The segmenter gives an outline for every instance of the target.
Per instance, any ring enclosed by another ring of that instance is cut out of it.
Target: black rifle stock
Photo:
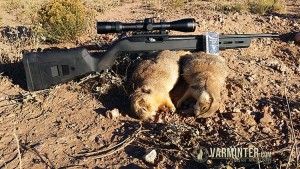
[[[23,63],[25,68],[28,90],[33,91],[45,89],[53,85],[69,81],[84,75],[95,72],[103,72],[110,68],[119,54],[124,53],[130,53],[145,52],[165,50],[177,50],[200,51],[206,51],[205,35],[170,36],[170,35],[163,33],[156,33],[154,34],[142,34],[121,38],[114,42],[110,48],[101,56],[91,56],[85,48],[43,52],[29,53],[24,54]],[[239,48],[245,48],[250,47],[251,39],[254,38],[278,37],[278,34],[245,34],[241,35],[219,35],[219,46],[220,50]],[[177,26],[177,29],[183,29],[182,22],[180,22],[181,27]]]

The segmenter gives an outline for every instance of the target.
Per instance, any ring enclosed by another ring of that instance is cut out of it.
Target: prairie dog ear
[[[142,86],[141,91],[144,93],[150,94],[152,91],[148,86]]]

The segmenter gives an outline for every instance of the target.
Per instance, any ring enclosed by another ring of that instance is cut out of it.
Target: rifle
[[[203,35],[168,35],[168,31],[172,30],[184,32],[191,32],[195,31],[196,25],[196,20],[191,18],[168,22],[162,21],[158,22],[154,22],[153,18],[146,18],[143,23],[141,21],[134,23],[108,22],[97,22],[97,34],[116,33],[131,31],[136,32],[131,36],[126,36],[114,41],[110,48],[104,52],[103,56],[93,56],[88,53],[87,49],[83,48],[70,49],[54,51],[25,53],[23,59],[27,82],[28,89],[31,91],[41,90],[60,83],[66,82],[87,74],[97,72],[102,72],[106,71],[112,67],[117,56],[123,53],[130,53],[171,50],[206,51],[215,51],[216,54],[220,50],[239,48],[246,48],[250,46],[251,40],[253,38],[261,38],[278,37],[278,34],[253,34],[219,35],[215,33]]]

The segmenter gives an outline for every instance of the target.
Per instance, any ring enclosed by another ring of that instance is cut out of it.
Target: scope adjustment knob
[[[147,31],[149,31],[153,30],[153,24],[147,24],[146,27]]]

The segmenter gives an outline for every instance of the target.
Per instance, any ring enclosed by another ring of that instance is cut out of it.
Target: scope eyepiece
[[[185,32],[191,32],[195,31],[196,27],[196,23],[195,19],[191,18],[183,19],[171,22],[163,22],[163,21],[155,23],[152,18],[147,18],[142,22],[131,23],[113,22],[97,22],[97,33],[99,34],[112,33],[117,33],[129,31],[148,31],[159,30],[163,31],[164,30],[171,30]]]

